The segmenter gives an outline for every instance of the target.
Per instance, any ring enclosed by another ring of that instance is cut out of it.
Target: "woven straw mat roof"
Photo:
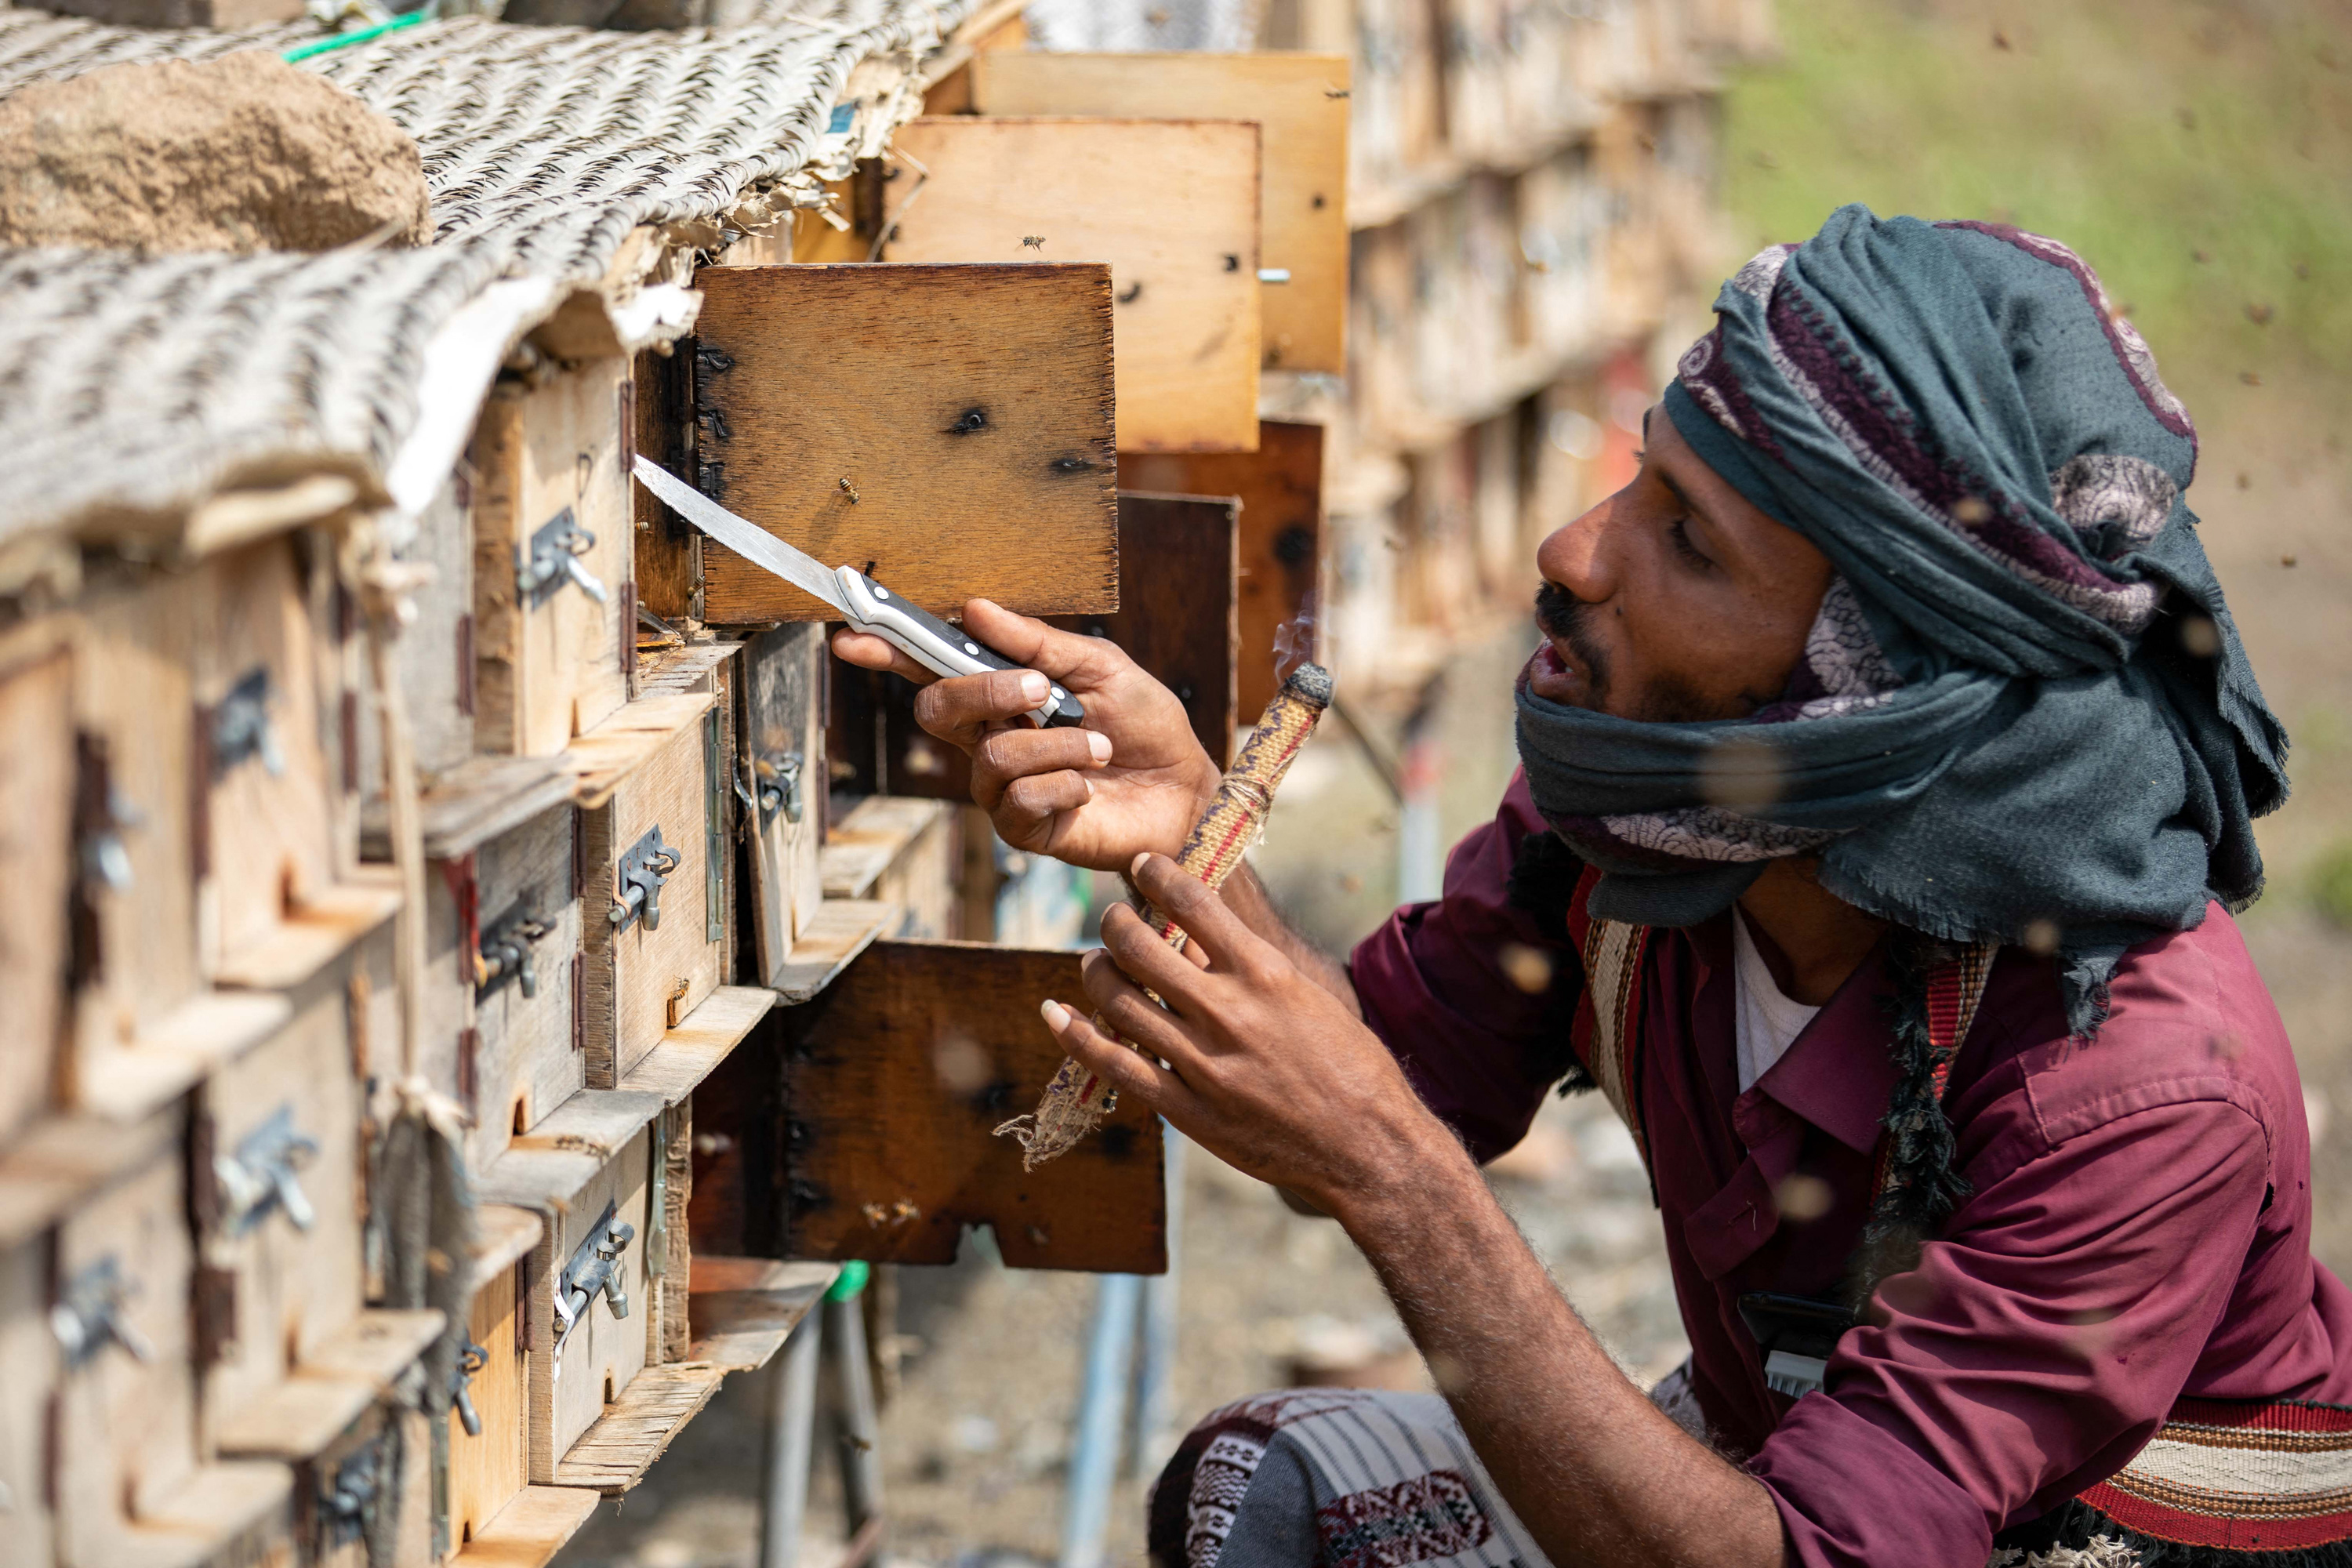
[[[420,418],[418,391],[433,355],[465,357],[468,336],[499,340],[469,352],[492,370],[509,342],[576,289],[596,286],[639,225],[713,226],[734,214],[808,199],[813,172],[831,173],[919,105],[912,91],[835,115],[851,70],[867,58],[928,52],[971,8],[967,0],[766,0],[759,26],[657,34],[507,25],[470,17],[425,23],[304,61],[404,127],[421,147],[438,235],[425,248],[248,255],[0,250],[0,593],[10,589],[9,547],[61,533],[121,536],[176,516],[224,488],[341,471],[378,496]],[[0,5],[0,94],[116,63],[284,47],[320,36],[311,24],[230,31],[127,28]]]

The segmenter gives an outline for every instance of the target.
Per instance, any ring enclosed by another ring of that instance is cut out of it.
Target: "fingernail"
[[[1041,1004],[1040,1012],[1049,1029],[1057,1035],[1065,1029],[1068,1021],[1068,1013],[1059,1003],[1048,998]]]
[[[1088,748],[1093,758],[1098,764],[1109,762],[1113,749],[1112,742],[1108,735],[1098,731],[1087,731],[1087,735]]]
[[[1043,704],[1050,694],[1050,681],[1041,672],[1026,671],[1021,676],[1020,689],[1024,700],[1036,704]]]
[[[1096,786],[1092,780],[1082,778],[1082,782],[1085,785],[1087,792],[1087,797],[1090,801],[1096,795]]]
[[[1138,853],[1130,866],[1130,877],[1138,877],[1151,856],[1150,851]]]

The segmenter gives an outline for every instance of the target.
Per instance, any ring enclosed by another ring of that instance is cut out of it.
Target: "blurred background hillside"
[[[1706,163],[1720,205],[1689,268],[1718,279],[1762,243],[1806,237],[1836,205],[2011,222],[2063,238],[2095,265],[2199,423],[2204,453],[2190,495],[2263,683],[2293,734],[2294,801],[2261,828],[2272,889],[2243,921],[2299,1048],[2314,1128],[2323,1258],[2342,1273],[2352,1268],[2352,5],[2328,0],[1806,0],[1778,8],[1773,53],[1725,71]],[[900,1386],[885,1417],[895,1553],[929,1562],[1054,1561],[1092,1280],[1003,1271],[979,1245],[951,1271],[898,1271]],[[1508,681],[1532,643],[1523,617],[1530,572],[1450,621],[1412,679],[1379,681],[1357,711],[1369,743],[1328,723],[1292,778],[1260,856],[1269,883],[1316,937],[1341,951],[1436,874],[1433,853],[1487,816],[1512,766]],[[1266,1192],[1195,1155],[1189,1170],[1175,1405],[1181,1425],[1218,1402],[1286,1379],[1343,1376],[1412,1384],[1419,1373],[1368,1271],[1332,1226],[1290,1215]],[[1495,1183],[1568,1291],[1636,1376],[1655,1377],[1683,1352],[1651,1211],[1621,1131],[1591,1105],[1557,1104]],[[755,1452],[749,1410],[690,1428],[675,1458],[565,1558],[666,1568],[747,1561]],[[1664,302],[1660,330],[1630,366],[1537,409],[1533,431],[1590,468],[1573,488],[1528,487],[1521,544],[1566,521],[1605,479],[1646,389],[1704,321],[1713,285],[1693,275]],[[1434,451],[1407,457],[1413,478],[1360,524],[1372,557],[1433,538]],[[1160,1455],[1120,1488],[1109,1559],[1140,1561],[1140,1491]],[[1412,804],[1402,807],[1380,773],[1402,763]]]

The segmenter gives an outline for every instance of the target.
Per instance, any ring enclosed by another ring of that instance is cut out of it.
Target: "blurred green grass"
[[[1738,72],[1725,100],[1724,195],[1742,256],[1767,242],[1804,238],[1842,202],[1863,201],[1881,214],[2004,220],[2060,238],[2085,256],[2156,350],[2170,382],[2197,408],[2196,386],[2251,375],[2338,383],[2352,367],[2352,4],[2317,0],[2063,0],[2031,6],[1959,0],[1781,0],[1780,58]]]

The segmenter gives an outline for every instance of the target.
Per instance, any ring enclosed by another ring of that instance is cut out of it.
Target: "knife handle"
[[[1023,668],[956,627],[917,606],[852,567],[845,565],[837,569],[845,607],[853,630],[880,636],[938,676],[955,677]],[[1056,682],[1045,705],[1026,715],[1038,727],[1074,727],[1082,723],[1086,714],[1078,700]]]

